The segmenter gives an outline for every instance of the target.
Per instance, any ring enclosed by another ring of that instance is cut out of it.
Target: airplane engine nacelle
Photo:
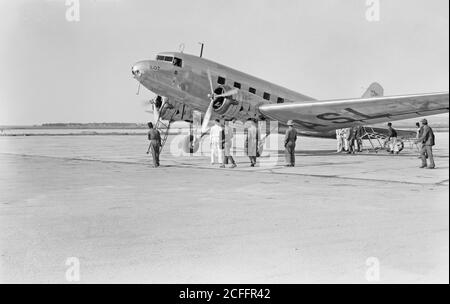
[[[213,104],[213,108],[214,112],[220,115],[225,115],[230,109],[230,107],[236,106],[240,105],[238,104],[240,103],[230,98],[218,98],[221,100],[215,100]]]
[[[252,118],[257,117],[258,113],[257,107],[248,100],[240,93],[239,93],[230,97],[220,97],[215,99],[213,103],[213,109],[214,113],[228,119],[235,118],[239,119],[244,120],[248,118]],[[221,86],[215,89],[215,94],[222,94],[232,89],[231,87],[225,86]]]
[[[224,115],[228,110],[230,106],[238,104],[238,102],[234,101],[232,98],[228,97],[219,97],[214,100],[213,104],[213,108],[214,112],[220,115]],[[231,88],[227,86],[220,86],[214,90],[214,93],[218,95],[226,92],[230,90],[231,90]]]

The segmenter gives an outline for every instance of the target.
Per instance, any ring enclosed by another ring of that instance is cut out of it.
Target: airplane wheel
[[[395,149],[393,151],[392,149],[390,140],[389,142],[385,142],[385,147],[388,153],[389,152],[394,152],[394,151],[398,153],[402,151],[404,148],[404,143],[403,141],[398,139],[396,143],[396,147],[392,147]]]
[[[400,140],[397,144],[398,148],[398,152],[401,152],[404,148],[404,142]]]
[[[198,151],[199,147],[199,141],[196,141],[194,136],[193,135],[189,135],[187,136],[186,136],[184,141],[183,144],[183,151],[186,153],[195,153]]]

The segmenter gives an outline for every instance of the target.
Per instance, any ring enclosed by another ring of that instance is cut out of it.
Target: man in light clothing
[[[341,153],[344,149],[344,129],[338,129],[336,130],[337,148],[337,153]]]
[[[258,149],[260,141],[260,135],[257,127],[253,119],[249,118],[251,119],[248,119],[247,126],[244,131],[246,140],[245,143],[245,149],[246,153],[249,158],[251,163],[251,167],[255,167],[257,161],[258,153]]]
[[[417,140],[422,136],[423,128],[418,121],[416,124],[417,129],[416,130],[416,140]],[[418,142],[416,142],[417,147],[419,152],[419,154],[418,158],[421,159],[422,157],[421,153],[422,149],[422,143]]]
[[[224,157],[223,153],[224,153],[223,147],[224,139],[224,130],[221,125],[219,119],[216,119],[215,122],[214,126],[210,129],[210,135],[211,157],[211,163],[212,165],[216,164],[216,159],[218,164],[223,168],[224,166]]]
[[[350,135],[351,128],[345,128],[344,130],[343,128],[342,135],[343,133],[344,149],[347,153],[348,152],[350,147],[349,148],[349,143],[348,139]]]

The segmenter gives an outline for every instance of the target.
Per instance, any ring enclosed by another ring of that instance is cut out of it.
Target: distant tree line
[[[105,128],[129,129],[132,128],[145,128],[146,125],[142,123],[108,123],[105,122],[101,123],[45,123],[41,125],[41,127],[46,128],[100,128],[98,129]]]

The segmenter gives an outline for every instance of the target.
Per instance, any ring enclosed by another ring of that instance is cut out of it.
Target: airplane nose
[[[140,77],[142,75],[142,71],[141,71],[139,66],[138,65],[134,65],[132,68],[132,73],[134,77]]]
[[[132,65],[132,70],[131,70],[134,77],[135,78],[140,78],[142,77],[149,72],[149,62],[147,61],[140,61]]]

